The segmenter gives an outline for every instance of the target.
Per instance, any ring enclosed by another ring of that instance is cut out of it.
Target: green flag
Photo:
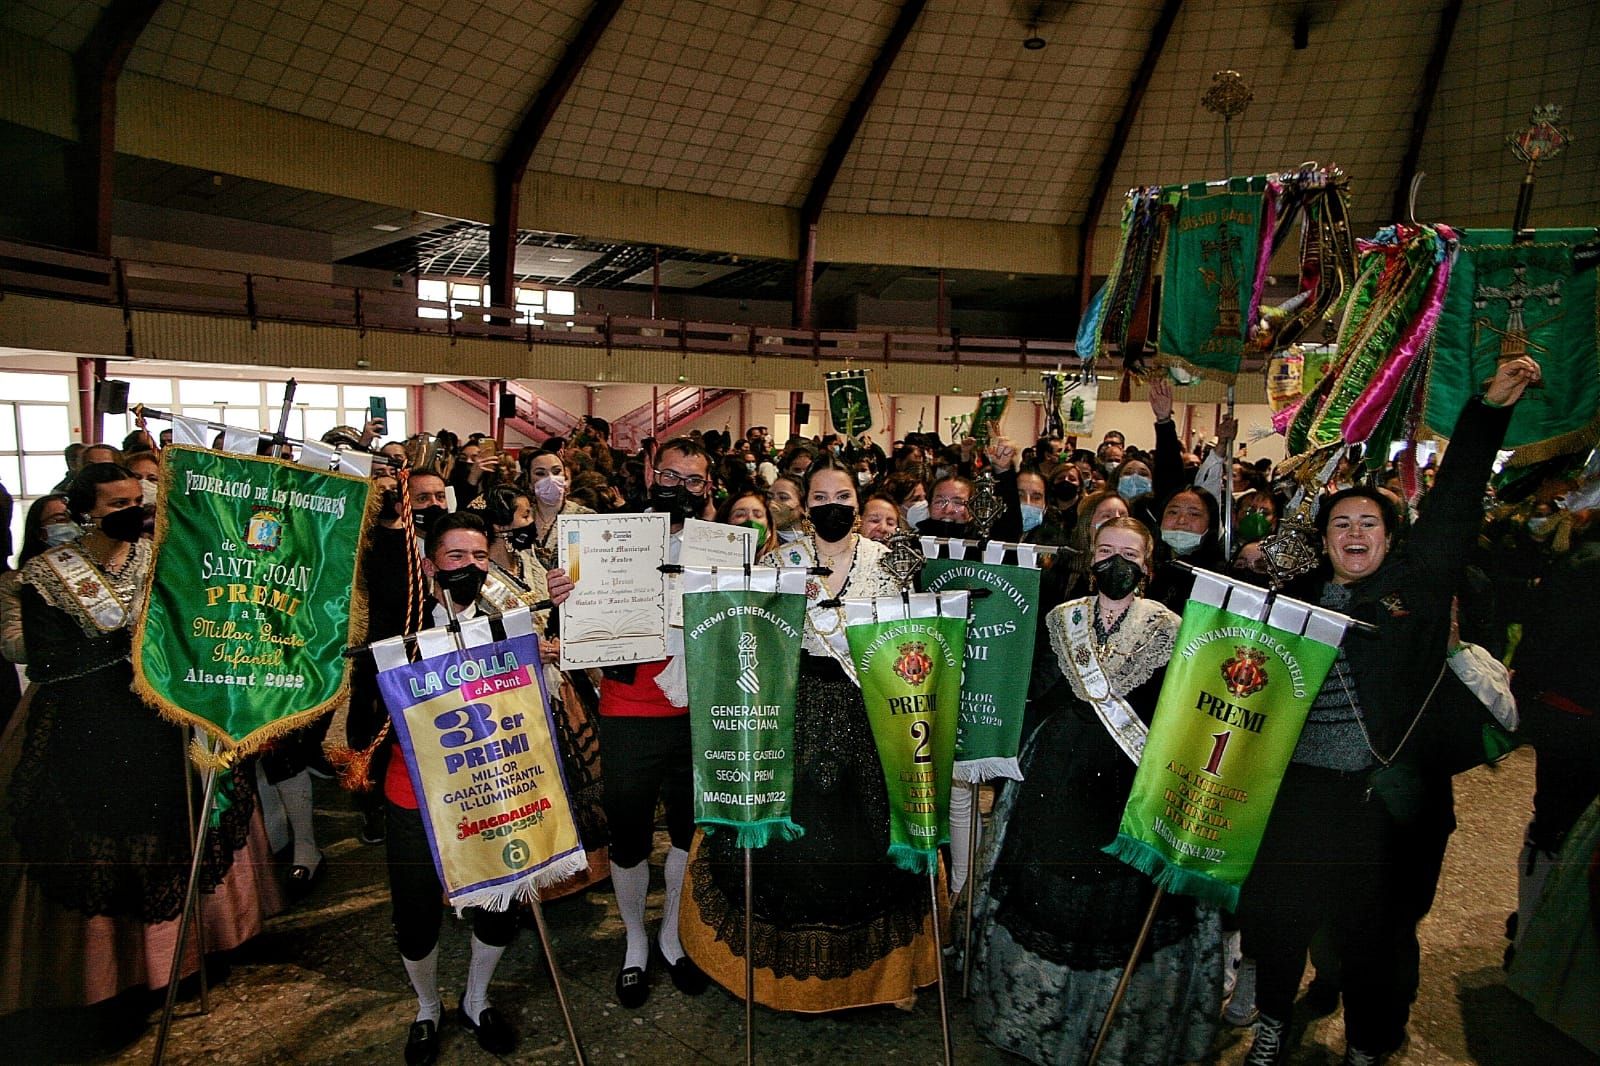
[[[937,868],[939,845],[948,842],[948,808],[962,675],[968,596],[963,592],[845,601],[846,633],[886,782],[890,812],[890,856],[899,867],[915,873],[928,873]]]
[[[1177,364],[1194,373],[1231,383],[1237,376],[1243,357],[1261,247],[1265,178],[1234,180],[1226,191],[1208,189],[1204,184],[1183,188],[1169,231],[1160,300],[1158,359]]]
[[[972,599],[967,632],[953,775],[957,781],[979,782],[1001,777],[1021,780],[1018,758],[1028,686],[1017,679],[1030,677],[1036,638],[1040,575],[1032,545],[988,544],[982,558],[929,558],[920,573],[921,586],[930,593],[964,589],[988,589],[989,595]],[[939,550],[931,538],[923,540],[924,552]],[[1001,562],[1008,551],[1018,559],[1015,565]],[[948,545],[953,552],[965,551],[958,541]]]
[[[983,392],[971,418],[970,433],[980,446],[987,445],[992,429],[998,426],[1003,418],[1009,403],[1010,395],[1009,389],[1002,388]]]
[[[871,430],[873,423],[866,371],[839,371],[826,374],[825,378],[830,414],[834,430],[850,438],[854,438]]]
[[[764,847],[775,833],[782,840],[796,840],[804,831],[791,818],[794,787],[794,727],[798,662],[806,603],[804,570],[757,567],[750,571],[686,567],[684,574],[684,648],[692,738],[695,818],[708,834],[731,828],[741,849]]]
[[[1499,359],[1527,353],[1541,365],[1544,387],[1528,390],[1515,407],[1503,447],[1516,450],[1510,463],[1522,466],[1592,446],[1600,437],[1600,351],[1596,351],[1600,321],[1600,289],[1592,257],[1581,267],[1573,255],[1580,243],[1594,240],[1593,228],[1538,231],[1538,241],[1514,246],[1508,230],[1473,230],[1464,232],[1435,334],[1435,347],[1426,395],[1426,425],[1444,437],[1452,433],[1461,409],[1494,373]]]
[[[1280,784],[1314,698],[1335,658],[1345,623],[1343,617],[1281,596],[1266,606],[1265,591],[1198,570],[1116,839],[1105,850],[1153,877],[1157,885],[1235,909],[1239,888],[1251,869]]]
[[[167,718],[202,728],[221,743],[228,762],[327,712],[347,694],[348,676],[343,650],[365,630],[365,600],[355,585],[372,484],[369,479],[311,469],[286,461],[174,445],[162,451],[154,558],[148,607],[134,637],[135,690]]]

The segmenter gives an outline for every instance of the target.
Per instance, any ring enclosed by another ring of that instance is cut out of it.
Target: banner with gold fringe
[[[417,800],[434,863],[449,902],[459,911],[469,905],[500,911],[586,869],[587,861],[569,802],[539,650],[526,609],[504,617],[508,639],[495,641],[487,618],[463,624],[458,648],[448,629],[422,630],[416,637],[422,661],[405,661],[404,638],[392,638],[372,647],[380,669],[378,681]],[[511,637],[517,619],[525,631]]]
[[[357,580],[371,498],[371,480],[307,468],[282,459],[233,454],[176,444],[162,451],[149,605],[134,634],[134,690],[166,718],[201,729],[221,746],[216,761],[228,764],[330,711],[347,695],[349,674],[343,648],[360,640],[367,622],[364,597]]]

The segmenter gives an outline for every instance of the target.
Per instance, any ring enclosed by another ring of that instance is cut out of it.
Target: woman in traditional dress
[[[812,1013],[881,1004],[910,1005],[917,989],[935,983],[940,961],[935,950],[927,878],[900,870],[889,858],[889,807],[885,781],[845,635],[842,597],[867,598],[896,593],[899,586],[883,566],[886,548],[853,532],[859,504],[852,472],[826,456],[807,472],[804,502],[812,531],[762,560],[763,565],[831,568],[831,574],[810,579],[800,662],[794,740],[795,774],[793,820],[806,831],[798,841],[775,841],[754,852],[754,968],[756,1001],[770,1008]],[[682,945],[696,964],[726,989],[742,998],[744,987],[744,866],[732,833],[699,838],[691,859],[680,930]]]
[[[1180,621],[1177,616],[1139,594],[1150,573],[1154,543],[1146,527],[1133,517],[1113,518],[1095,532],[1090,572],[1097,592],[1059,605],[1048,617],[1048,646],[1035,657],[1047,716],[1023,748],[1023,780],[1004,790],[979,866],[985,874],[977,901],[972,982],[977,1029],[992,1043],[1040,1064],[1080,1063],[1087,1059],[1154,893],[1151,879],[1101,851],[1116,835]],[[1099,1062],[1151,1066],[1203,1059],[1210,1051],[1222,995],[1222,941],[1218,913],[1186,897],[1168,894],[1161,903],[1143,961],[1136,969]]]
[[[151,559],[150,541],[141,539],[144,517],[140,482],[120,466],[107,463],[86,466],[68,487],[69,508],[88,531],[79,542],[58,545],[29,560],[21,572],[20,599],[30,690],[0,746],[0,1011],[100,1003],[136,985],[166,986],[192,854],[183,733],[132,693],[131,635],[144,606],[144,586]],[[200,866],[201,907],[207,951],[227,951],[255,935],[279,902],[249,774],[235,773],[226,777]],[[200,961],[191,936],[182,972],[194,972]]]
[[[540,634],[546,688],[549,696],[570,804],[588,860],[588,870],[539,892],[545,901],[576,893],[609,877],[609,832],[602,805],[603,787],[594,691],[586,675],[579,673],[575,678],[558,670],[559,642],[549,607],[534,613],[534,630]],[[479,596],[501,611],[549,601],[546,571],[534,551],[534,504],[528,491],[505,483],[490,489],[481,499],[483,511],[494,532],[490,545],[490,573]]]
[[[563,514],[592,514],[593,510],[571,501],[567,497],[568,482],[565,466],[560,454],[550,451],[542,451],[533,455],[526,465],[527,488],[534,504],[533,515],[533,530],[531,546],[539,564],[546,570],[556,568],[558,554],[554,531],[559,516]]]

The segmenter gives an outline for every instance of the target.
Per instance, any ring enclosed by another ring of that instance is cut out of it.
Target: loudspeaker
[[[115,379],[104,379],[96,382],[95,393],[96,397],[95,406],[96,412],[102,414],[125,414],[128,409],[129,382]]]
[[[498,401],[498,413],[500,418],[511,418],[517,415],[516,403],[516,396],[502,387]]]
[[[809,421],[810,409],[810,404],[803,402],[795,404],[794,413],[794,422],[797,427],[806,425]]]

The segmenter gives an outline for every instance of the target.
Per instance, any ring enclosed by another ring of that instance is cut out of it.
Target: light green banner
[[[847,601],[847,636],[885,778],[890,808],[890,856],[902,869],[925,874],[937,869],[939,845],[948,842],[949,800],[961,688],[966,622],[966,594],[913,594],[907,610],[901,597],[887,597],[874,601]],[[900,620],[873,621],[875,607],[881,607],[886,618],[899,611]]]
[[[1038,568],[972,559],[944,559],[928,559],[918,579],[926,592],[940,592],[959,589],[988,589],[989,595],[971,599],[971,617],[968,623],[953,776],[958,781],[979,782],[999,777],[1022,779],[1018,761],[1028,685],[1017,682],[1030,676],[1036,639],[1040,576]]]
[[[1263,191],[1247,191],[1244,181],[1234,181],[1232,191],[1208,190],[1204,186],[1184,188],[1169,230],[1160,301],[1158,357],[1206,377],[1233,382],[1242,362],[1262,237]]]
[[[1159,886],[1235,909],[1239,888],[1251,869],[1279,787],[1312,702],[1337,654],[1336,646],[1253,620],[1195,598],[1188,602],[1117,838],[1105,850],[1150,875]]]
[[[750,590],[725,585],[741,583],[742,573],[711,575],[709,583],[723,578],[725,587],[698,591],[708,582],[692,570],[685,574],[684,637],[692,741],[695,819],[710,835],[731,828],[741,849],[764,847],[774,835],[785,841],[803,836],[803,829],[791,820],[794,786],[794,726],[798,664],[805,606],[803,573],[794,592],[773,591],[770,568],[766,570],[768,590]]]
[[[235,455],[176,444],[162,450],[154,558],[148,606],[134,637],[135,690],[169,719],[198,726],[222,743],[224,761],[232,760],[332,709],[348,690],[348,663],[342,653],[365,629],[365,601],[355,587],[371,487],[370,479],[310,469],[280,459]]]

